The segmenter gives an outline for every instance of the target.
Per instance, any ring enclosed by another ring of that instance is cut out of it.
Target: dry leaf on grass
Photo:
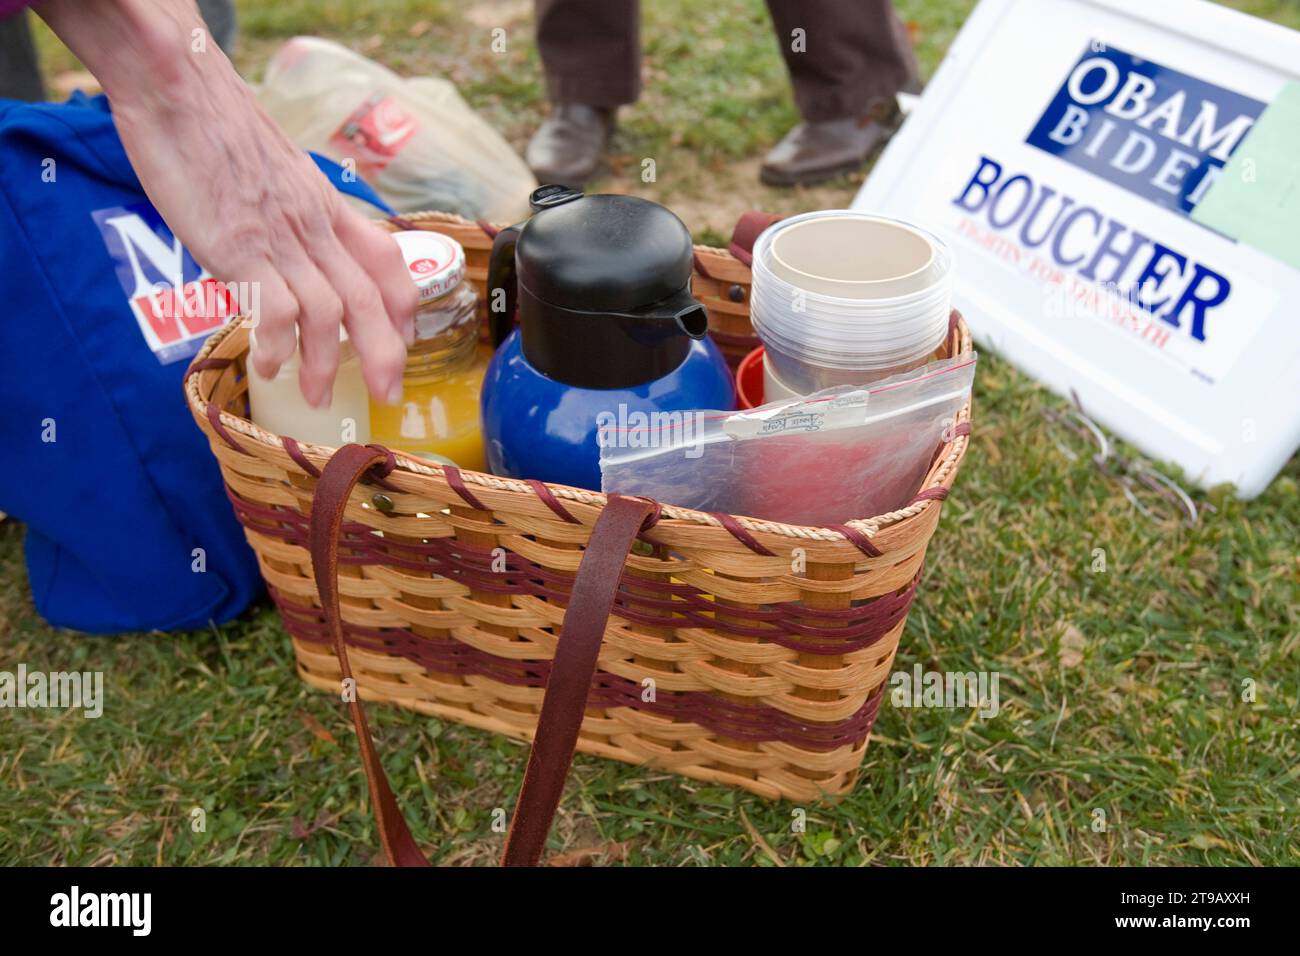
[[[1082,661],[1084,656],[1083,651],[1086,645],[1086,640],[1083,634],[1072,624],[1067,624],[1062,633],[1059,644],[1058,658],[1062,667],[1069,668],[1078,666]]]
[[[340,814],[327,814],[321,813],[310,826],[304,824],[300,817],[294,816],[291,821],[291,835],[296,839],[305,839],[317,831],[334,823],[340,818]]]
[[[766,840],[753,825],[741,807],[740,814],[744,826],[755,843],[774,864],[779,867],[786,867],[785,863],[776,853]]]
[[[625,860],[630,850],[630,842],[615,842],[599,846],[576,849],[553,857],[546,861],[546,865],[556,867],[591,866],[599,859],[603,859],[604,863]]]
[[[336,738],[312,715],[304,711],[300,711],[298,715],[304,726],[317,738],[334,746],[338,745]]]

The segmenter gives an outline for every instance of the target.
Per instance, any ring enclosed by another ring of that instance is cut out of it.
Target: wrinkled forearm
[[[32,7],[99,81],[116,110],[146,110],[173,107],[209,84],[220,86],[236,78],[228,60],[208,34],[194,0],[44,0]]]

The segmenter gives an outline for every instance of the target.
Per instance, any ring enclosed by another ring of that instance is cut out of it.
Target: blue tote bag
[[[196,628],[240,614],[262,589],[256,560],[227,502],[219,468],[183,401],[182,380],[189,359],[223,320],[191,315],[175,304],[180,296],[213,289],[213,280],[176,240],[149,203],[126,157],[104,98],[75,97],[63,105],[0,101],[0,281],[6,306],[0,322],[0,509],[26,523],[26,557],[35,608],[50,624],[95,633]],[[389,211],[372,190],[323,157],[312,157],[337,187]],[[172,288],[178,274],[184,289]]]

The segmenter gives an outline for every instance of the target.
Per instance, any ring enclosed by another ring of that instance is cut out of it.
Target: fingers
[[[256,319],[257,348],[250,359],[256,373],[272,378],[297,347],[301,358],[299,384],[306,402],[317,407],[330,404],[339,358],[339,324],[343,323],[360,359],[366,386],[375,399],[392,404],[400,401],[407,342],[413,337],[413,319],[418,294],[396,242],[382,229],[348,208],[314,168],[304,169],[303,190],[284,190],[278,194],[280,216],[263,218],[263,241],[240,246],[253,264],[235,271],[259,283],[261,307]]]
[[[340,297],[322,272],[303,249],[284,250],[281,272],[298,302],[298,349],[300,357],[299,379],[300,389],[307,403],[315,407],[327,407],[331,401],[340,352],[339,329],[344,317],[344,307]]]
[[[413,341],[413,318],[418,296],[415,286],[408,272],[400,249],[392,237],[378,226],[366,220],[341,202],[335,222],[335,231],[342,245],[376,286],[391,324],[408,344]]]
[[[361,360],[363,375],[369,392],[379,400],[393,405],[401,400],[403,373],[406,361],[406,348],[401,335],[391,320],[378,286],[334,235],[320,237],[311,250],[321,271],[331,277],[335,290],[341,301],[344,321],[351,341]],[[414,291],[414,285],[406,278],[404,264],[401,277]]]
[[[297,208],[285,209],[293,216],[264,217],[260,228],[234,254],[245,253],[251,263],[246,269],[260,284],[262,313],[256,324],[257,352],[261,354],[266,336],[270,335],[272,350],[265,356],[253,355],[254,369],[260,374],[277,372],[282,362],[296,350],[299,357],[299,388],[307,403],[316,408],[330,405],[339,356],[339,330],[344,310],[339,297],[307,251],[302,236],[311,234],[310,228],[294,229],[295,221],[306,225],[314,216],[319,230],[321,216],[309,198],[299,197]]]
[[[249,314],[256,337],[256,346],[250,357],[255,371],[264,379],[274,379],[283,363],[293,355],[297,346],[296,324],[299,312],[299,304],[278,271],[267,262],[247,272],[249,283],[246,287],[238,283],[231,288],[249,288],[255,293],[251,302],[240,301],[241,311]]]

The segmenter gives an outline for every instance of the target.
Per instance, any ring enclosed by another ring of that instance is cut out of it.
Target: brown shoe
[[[601,171],[604,157],[614,125],[614,111],[596,108],[581,104],[556,104],[528,143],[525,155],[526,162],[540,182],[579,188]]]
[[[860,168],[887,139],[896,124],[897,108],[892,102],[885,107],[862,116],[828,121],[801,123],[789,132],[768,154],[760,171],[760,180],[765,184],[775,186],[809,185],[825,181]]]

